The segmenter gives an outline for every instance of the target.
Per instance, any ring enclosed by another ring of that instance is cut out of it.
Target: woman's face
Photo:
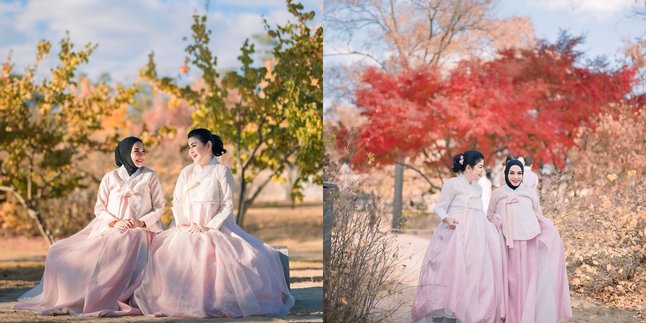
[[[521,183],[523,176],[521,168],[517,165],[514,165],[510,168],[508,176],[509,180],[513,186],[517,186]]]
[[[136,167],[142,167],[145,159],[145,151],[143,143],[138,141],[133,144],[131,151],[131,159]]]
[[[482,175],[484,171],[484,160],[480,160],[476,165],[472,167],[468,165],[465,170],[465,175],[470,182],[477,181]]]
[[[200,165],[204,165],[208,164],[212,157],[212,153],[211,142],[203,143],[195,136],[188,139],[188,145],[189,149],[188,150],[189,156],[193,159],[194,163],[196,163]]]

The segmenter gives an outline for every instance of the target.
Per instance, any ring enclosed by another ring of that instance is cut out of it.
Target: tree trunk
[[[238,200],[238,207],[236,219],[236,223],[242,228],[244,224],[244,219],[246,212],[246,198],[245,200],[246,192],[246,184],[247,184],[244,179],[244,173],[245,172],[241,171],[241,175],[239,181],[240,185]]]
[[[393,202],[393,212],[392,227],[392,231],[399,231],[401,226],[402,208],[403,204],[402,200],[403,184],[403,175],[404,167],[399,163],[395,163],[395,182]]]
[[[48,229],[42,216],[39,212],[31,208],[27,209],[29,215],[36,223],[40,233],[45,239],[49,244],[50,246],[54,243],[54,239],[52,234],[50,230]]]

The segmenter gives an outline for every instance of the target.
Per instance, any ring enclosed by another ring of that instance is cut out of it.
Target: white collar
[[[123,165],[119,167],[117,172],[118,174],[124,182],[128,182],[129,181],[138,175],[142,172],[143,166],[138,168],[132,175],[129,175],[124,165]]]

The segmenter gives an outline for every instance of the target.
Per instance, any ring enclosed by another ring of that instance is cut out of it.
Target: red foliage
[[[444,77],[436,68],[407,69],[396,75],[373,69],[366,70],[362,78],[363,86],[356,91],[355,104],[362,109],[362,114],[369,120],[353,133],[347,129],[337,131],[338,145],[349,144],[356,150],[351,161],[354,166],[363,165],[369,153],[374,155],[376,164],[389,164],[407,157],[414,158],[424,154],[427,165],[441,163],[448,164],[453,154],[466,149],[478,149],[487,156],[507,148],[510,153],[519,155],[530,154],[539,162],[553,163],[558,169],[564,166],[567,153],[574,144],[574,137],[582,125],[592,126],[589,121],[611,103],[625,99],[635,84],[635,69],[627,66],[612,70],[593,65],[583,66],[578,63],[581,54],[573,49],[582,39],[564,37],[554,44],[542,43],[532,49],[511,49],[500,52],[497,59],[487,62],[471,60],[461,62]]]

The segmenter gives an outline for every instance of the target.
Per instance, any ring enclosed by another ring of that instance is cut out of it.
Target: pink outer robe
[[[96,218],[83,229],[70,237],[55,242],[50,248],[46,258],[45,271],[39,284],[20,298],[14,309],[29,310],[39,314],[67,314],[94,316],[117,316],[142,314],[131,302],[132,295],[143,279],[143,270],[147,262],[149,245],[154,235],[163,229],[160,220],[165,203],[158,176],[151,170],[142,166],[130,177],[123,166],[107,173],[100,183],[95,210]],[[129,218],[141,220],[146,223],[146,228],[131,229],[123,231],[107,226],[111,221]]]
[[[563,244],[558,231],[551,221],[543,216],[536,188],[521,184],[516,190],[504,186],[494,190],[487,215],[498,227],[501,238],[505,240],[507,248],[503,254],[503,278],[505,311],[507,315],[505,323],[523,323],[562,322],[571,319],[572,315]]]
[[[176,227],[159,234],[152,243],[150,261],[146,267],[144,280],[135,293],[136,301],[145,315],[185,317],[237,317],[253,315],[286,315],[294,304],[294,300],[287,286],[277,251],[241,229],[233,220],[233,177],[229,169],[220,164],[214,156],[208,165],[202,166],[194,164],[187,166],[181,171],[174,191],[173,210]],[[190,233],[178,226],[194,223],[207,228],[208,232]]]
[[[448,321],[457,320],[461,322],[499,322],[504,315],[501,304],[502,294],[500,288],[502,284],[502,254],[503,246],[494,225],[486,219],[481,198],[481,187],[474,181],[471,185],[463,174],[445,181],[434,211],[442,219],[449,216],[460,222],[453,231],[444,222],[439,225],[432,238],[422,265],[418,289],[412,308],[412,322],[444,318]]]

